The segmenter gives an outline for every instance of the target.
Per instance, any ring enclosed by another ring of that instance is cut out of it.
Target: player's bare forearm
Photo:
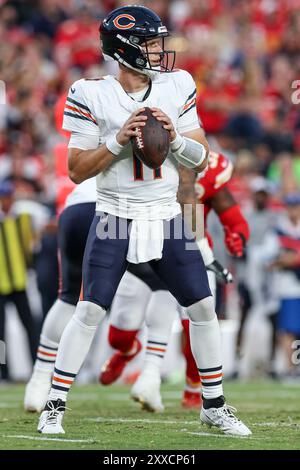
[[[196,220],[196,216],[197,212],[196,209],[198,202],[197,196],[195,190],[196,174],[194,170],[183,166],[184,165],[179,165],[179,176],[180,180],[179,183],[178,196],[178,200],[181,205],[183,214],[187,223],[188,223],[193,232],[195,232],[197,227]]]
[[[225,187],[216,192],[212,199],[211,200],[211,205],[217,215],[219,215],[226,210],[237,204],[237,203],[232,194],[227,187]]]
[[[105,170],[116,158],[107,148],[105,143],[96,149],[82,150],[83,149],[70,148],[68,155],[68,165],[69,177],[74,183],[78,184],[90,178],[95,176]]]
[[[195,190],[196,175],[194,171],[182,165],[179,165],[179,180],[178,199],[181,205],[186,204],[192,204],[197,203],[197,198]]]

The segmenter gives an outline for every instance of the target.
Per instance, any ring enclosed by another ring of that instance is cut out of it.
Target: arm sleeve
[[[249,227],[248,223],[242,213],[240,207],[236,204],[222,212],[219,216],[220,221],[223,226],[227,226],[230,230],[231,233],[237,233],[241,234],[244,238],[245,242],[249,239],[250,233]]]
[[[81,80],[79,80],[70,87],[64,110],[64,116],[62,128],[68,131],[75,132],[86,135],[91,135],[100,137],[100,130],[96,119],[91,110],[89,101],[86,96]]]
[[[182,105],[180,110],[178,122],[177,129],[179,133],[183,133],[191,131],[201,127],[201,124],[197,114],[196,105],[196,85],[192,77],[188,72],[184,72],[182,84],[182,87],[184,91],[182,102]]]

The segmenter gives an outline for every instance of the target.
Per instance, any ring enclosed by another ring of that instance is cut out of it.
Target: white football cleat
[[[64,414],[65,408],[66,410],[65,404],[66,403],[59,399],[54,401],[48,401],[45,408],[40,417],[37,429],[39,433],[48,434],[66,434],[62,426],[62,421]]]
[[[237,411],[234,407],[230,406],[225,403],[222,407],[205,409],[202,407],[200,414],[200,420],[205,424],[209,426],[215,426],[219,428],[223,433],[227,435],[238,436],[250,436],[252,433],[248,427],[240,420],[236,417],[233,413]]]
[[[26,386],[25,390],[24,401],[24,407],[25,411],[34,412],[41,412],[45,407],[48,397],[49,392],[51,387],[51,375],[41,374],[33,374]]]
[[[131,390],[131,397],[134,401],[138,402],[142,405],[142,409],[151,412],[164,412],[164,405],[162,404],[162,400],[160,392],[160,388],[161,380],[159,375],[151,373],[151,371],[144,370],[138,378],[134,384]]]

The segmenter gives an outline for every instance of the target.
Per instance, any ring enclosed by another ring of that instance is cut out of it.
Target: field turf
[[[231,450],[246,449],[300,449],[300,386],[282,385],[275,382],[264,381],[247,383],[229,382],[225,384],[227,402],[238,408],[240,417],[253,431],[251,438],[236,438],[225,436],[217,430],[199,424],[198,411],[187,411],[180,407],[181,387],[166,385],[162,386],[164,403],[166,407],[164,414],[151,414],[140,411],[139,406],[128,399],[129,387],[122,386],[102,387],[95,385],[80,387],[74,385],[68,404],[71,410],[67,411],[64,421],[65,435],[55,436],[40,435],[36,431],[37,415],[25,413],[22,407],[24,386],[1,386],[0,391],[0,449],[76,449],[135,450],[139,449],[150,450],[178,450],[227,449]]]

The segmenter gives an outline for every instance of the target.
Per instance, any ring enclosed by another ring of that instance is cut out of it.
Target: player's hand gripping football
[[[161,109],[153,107],[154,108],[150,108],[154,117],[159,121],[160,121],[165,124],[162,126],[167,130],[169,131],[170,135],[170,141],[172,142],[176,137],[176,132],[172,122],[169,116],[162,111]]]
[[[119,144],[123,146],[129,143],[131,138],[139,135],[138,127],[145,126],[145,121],[147,120],[147,116],[140,115],[145,108],[141,108],[131,114],[131,115],[117,134],[116,139]]]

